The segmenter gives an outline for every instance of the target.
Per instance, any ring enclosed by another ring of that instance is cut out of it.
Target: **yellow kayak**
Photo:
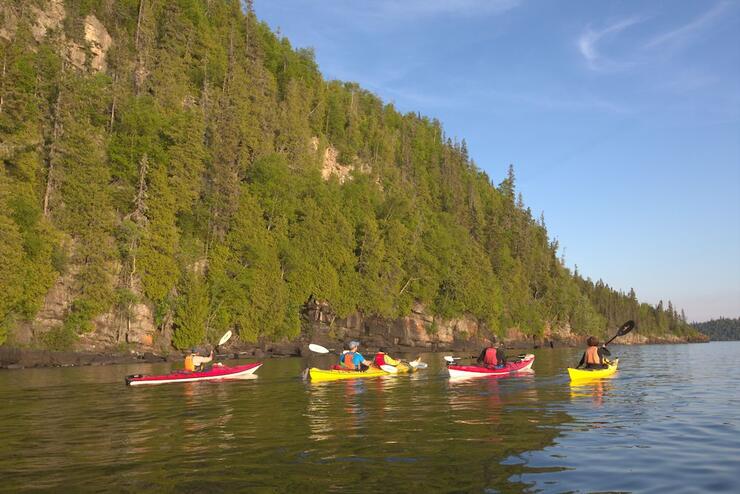
[[[329,370],[314,368],[309,368],[309,376],[312,381],[327,381],[345,379],[367,378],[388,375],[392,374],[374,366],[364,371],[341,370],[333,369]],[[408,373],[413,372],[417,369],[407,364],[401,362],[396,368],[399,373]]]
[[[309,373],[310,379],[313,381],[326,381],[346,379],[354,379],[375,377],[388,375],[390,374],[378,368],[372,367],[364,371],[340,370],[329,370],[314,368],[310,368]]]
[[[610,376],[617,371],[618,363],[618,358],[608,363],[607,369],[582,369],[568,368],[568,371],[571,381],[577,381],[601,378]]]

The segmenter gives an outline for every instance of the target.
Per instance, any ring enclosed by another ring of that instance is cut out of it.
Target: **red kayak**
[[[486,377],[497,377],[506,376],[511,374],[530,370],[534,361],[535,356],[532,354],[528,354],[518,362],[510,362],[500,368],[490,368],[478,366],[448,365],[448,371],[451,378]]]
[[[201,372],[197,372],[179,371],[164,375],[129,375],[125,379],[127,385],[163,384],[167,383],[184,382],[191,382],[213,380],[238,379],[254,373],[262,364],[261,362],[247,364],[232,367],[224,366],[214,366],[209,370]]]

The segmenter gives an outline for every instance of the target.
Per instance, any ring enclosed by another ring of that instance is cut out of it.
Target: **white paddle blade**
[[[329,353],[328,349],[320,345],[316,344],[309,344],[309,350],[316,353],[325,354]]]
[[[230,339],[232,335],[232,331],[230,330],[223,335],[219,341],[217,346],[223,345],[224,344]]]
[[[384,371],[389,373],[394,374],[398,373],[398,369],[394,366],[388,365],[381,365],[380,368]]]
[[[428,368],[428,364],[425,362],[417,362],[416,367],[418,369],[424,369]]]
[[[454,357],[450,356],[444,356],[444,360],[450,363],[454,363],[455,359]]]

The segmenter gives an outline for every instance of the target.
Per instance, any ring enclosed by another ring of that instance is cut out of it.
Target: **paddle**
[[[216,346],[216,348],[224,344],[230,339],[232,335],[232,331],[228,330],[221,338]]]
[[[420,357],[415,360],[411,361],[407,361],[403,360],[401,361],[416,369],[424,369],[428,368],[428,364],[425,362],[421,362]]]
[[[309,350],[316,353],[325,354],[332,353],[336,353],[333,349],[331,350],[324,347],[320,345],[312,343],[308,345]]]
[[[214,358],[221,356],[218,354],[219,348],[220,346],[224,344],[230,339],[232,335],[232,331],[228,330],[220,339],[216,345],[213,352]]]
[[[626,322],[618,329],[617,334],[605,343],[603,346],[606,346],[618,337],[623,336],[629,333],[636,326],[634,320],[630,320]]]

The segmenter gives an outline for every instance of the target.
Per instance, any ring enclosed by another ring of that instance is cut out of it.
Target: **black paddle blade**
[[[622,336],[627,334],[634,329],[636,323],[632,320],[630,320],[626,322],[619,328],[617,335],[618,336]]]

